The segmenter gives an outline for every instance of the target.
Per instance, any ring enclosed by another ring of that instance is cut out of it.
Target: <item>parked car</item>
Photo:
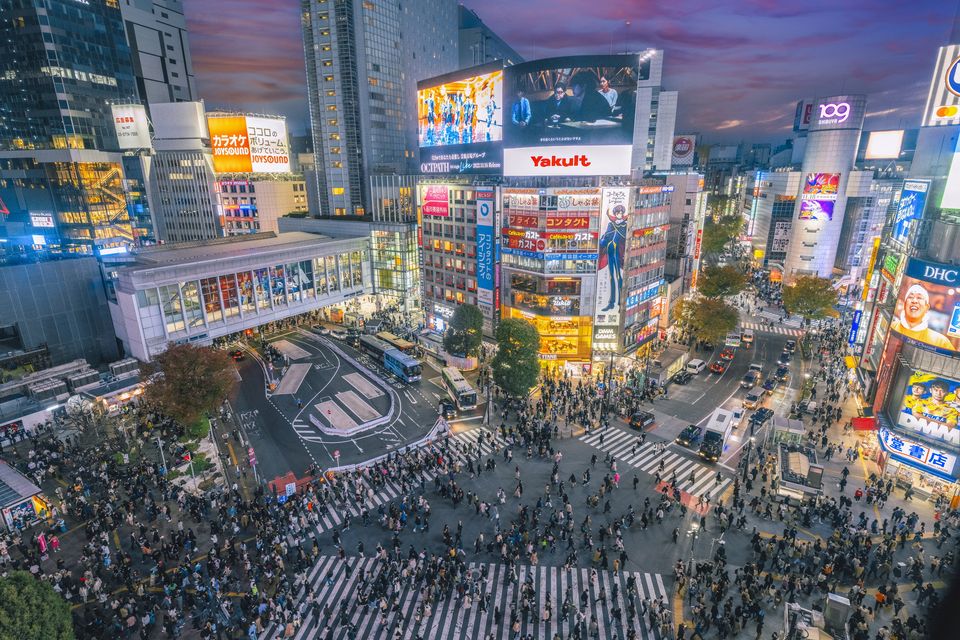
[[[764,382],[762,386],[765,391],[770,394],[779,386],[780,380],[774,375],[770,375]]]
[[[723,349],[719,355],[720,359],[729,360],[733,360],[735,356],[735,350],[731,348]]]
[[[700,359],[695,359],[690,361],[686,365],[685,370],[695,375],[700,373],[706,368],[706,364],[704,360]]]
[[[774,411],[769,408],[759,408],[751,417],[749,422],[752,429],[755,429],[761,427],[774,416]]]
[[[694,377],[693,374],[686,370],[682,370],[674,375],[671,379],[671,382],[681,385],[685,385]]]
[[[457,409],[455,404],[451,400],[444,398],[439,401],[438,411],[440,416],[447,420],[452,419],[457,417]]]
[[[743,377],[740,384],[741,388],[752,389],[756,385],[758,381],[760,376],[758,372],[751,370],[746,373]]]
[[[650,428],[655,425],[655,417],[653,413],[642,411],[638,411],[631,416],[629,424],[631,428],[642,431]]]
[[[727,361],[721,360],[716,360],[710,367],[711,372],[718,374],[723,374],[726,370],[728,365]]]
[[[788,366],[783,365],[778,367],[775,373],[777,379],[781,382],[785,382],[789,379],[790,375],[790,370]]]
[[[694,448],[701,439],[703,433],[703,429],[696,425],[691,424],[683,430],[675,440],[676,443],[689,448]]]

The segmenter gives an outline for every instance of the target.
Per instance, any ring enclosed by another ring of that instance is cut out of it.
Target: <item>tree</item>
[[[78,395],[66,403],[64,410],[64,421],[67,426],[74,429],[79,433],[82,440],[87,443],[101,443],[110,437],[117,422],[111,417],[105,404],[98,401],[93,401]]]
[[[837,317],[838,313],[835,308],[839,298],[829,279],[812,276],[799,276],[792,284],[783,288],[782,295],[784,309],[790,313],[802,316],[808,324],[812,319],[822,319],[828,317]]]
[[[222,403],[236,383],[235,377],[230,358],[225,351],[214,349],[210,347],[185,344],[171,344],[166,351],[159,355],[148,368],[148,381],[145,388],[144,398],[149,402],[156,405],[165,413],[189,429],[198,423],[205,414],[214,412]]]
[[[49,583],[37,579],[25,571],[14,571],[0,579],[0,638],[16,638],[20,640],[73,640],[74,634],[69,604],[55,592]]]
[[[476,356],[479,352],[482,340],[483,314],[477,306],[470,304],[461,304],[456,309],[450,321],[449,326],[444,336],[444,349],[450,354],[463,357]]]
[[[716,345],[729,333],[735,329],[739,321],[739,315],[738,311],[720,299],[700,297],[695,299],[681,300],[679,315],[680,320],[689,330],[692,335],[699,340]]]
[[[747,279],[742,270],[732,265],[727,265],[722,267],[706,267],[703,272],[703,276],[698,285],[698,292],[707,298],[721,298],[740,293],[747,284]]]
[[[729,216],[715,219],[708,217],[705,222],[702,237],[701,250],[705,257],[710,257],[714,259],[724,252],[727,245],[739,235],[743,225],[742,219],[738,216]]]
[[[539,353],[540,337],[536,328],[528,322],[521,319],[508,318],[501,321],[496,332],[498,351],[492,362],[494,382],[512,396],[525,396],[536,383],[539,373]]]

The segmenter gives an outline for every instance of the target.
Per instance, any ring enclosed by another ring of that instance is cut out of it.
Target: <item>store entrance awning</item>
[[[850,420],[854,431],[876,431],[876,419],[873,417],[855,417]]]

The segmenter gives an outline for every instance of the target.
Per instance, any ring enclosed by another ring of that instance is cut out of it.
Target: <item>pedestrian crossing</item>
[[[518,567],[513,579],[510,565],[495,563],[470,563],[463,597],[455,590],[447,597],[441,596],[433,603],[429,612],[417,613],[422,601],[421,585],[412,579],[394,581],[399,611],[388,611],[384,625],[376,600],[361,607],[357,601],[364,572],[378,572],[384,565],[377,558],[321,556],[308,575],[316,605],[301,601],[302,623],[294,636],[295,640],[348,637],[348,626],[340,623],[341,602],[346,602],[346,612],[355,638],[449,639],[493,637],[502,640],[515,637],[509,624],[511,605],[521,614],[520,587],[529,580],[535,590],[529,617],[521,622],[520,634],[537,638],[570,637],[575,625],[582,624],[585,632],[591,620],[596,620],[600,640],[625,637],[630,626],[645,640],[660,638],[660,628],[650,610],[651,606],[669,612],[670,593],[665,587],[661,573],[597,571],[594,578],[590,569],[524,565]],[[283,631],[283,625],[272,622],[266,626],[259,640],[275,640]],[[544,621],[543,613],[549,600],[552,615]],[[581,608],[586,616],[581,623],[575,613]],[[569,600],[568,614],[563,616],[563,604]],[[331,612],[329,620],[323,613],[328,604]],[[619,608],[619,620],[613,611]],[[331,633],[323,631],[329,625]]]
[[[749,329],[758,332],[772,333],[796,337],[801,337],[805,331],[801,329],[782,325],[775,322],[771,326],[764,323],[741,322],[741,329]]]
[[[651,475],[659,472],[662,480],[669,481],[675,474],[678,488],[693,496],[708,498],[712,501],[722,494],[732,481],[726,477],[721,477],[720,483],[716,483],[716,470],[696,460],[673,451],[667,443],[650,441],[638,446],[638,436],[620,429],[608,428],[602,431],[596,431],[578,438],[583,442],[613,455],[614,458]]]
[[[381,483],[374,485],[365,473],[358,473],[347,477],[344,491],[347,500],[346,504],[338,503],[330,506],[320,513],[316,533],[321,534],[336,527],[341,527],[346,519],[360,516],[364,508],[373,512],[381,505],[403,496],[411,490],[404,491],[399,481],[388,479]],[[487,457],[498,454],[502,450],[506,443],[499,435],[481,428],[451,434],[448,441],[453,446],[449,447],[450,457],[466,466],[469,457],[476,465],[478,454]],[[438,473],[438,469],[428,469],[421,474],[424,483],[432,482]],[[361,498],[357,501],[358,490]]]

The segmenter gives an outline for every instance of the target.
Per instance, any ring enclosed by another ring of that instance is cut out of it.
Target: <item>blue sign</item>
[[[853,318],[850,331],[848,338],[848,344],[852,345],[856,342],[856,338],[860,324],[862,316],[862,310],[855,310],[853,314]]]
[[[924,211],[927,195],[931,184],[929,180],[905,180],[897,210],[892,236],[893,239],[905,243],[909,237],[913,221],[921,219]]]
[[[478,225],[476,229],[477,247],[477,285],[479,289],[493,291],[494,278],[493,274],[494,266],[494,239],[492,226],[480,226]]]
[[[941,478],[952,481],[956,479],[956,469],[957,457],[953,454],[930,446],[901,435],[887,428],[885,420],[881,415],[880,419],[881,425],[877,432],[879,444],[891,457],[901,462]]]
[[[949,90],[955,94],[960,95],[960,83],[958,65],[960,65],[960,58],[957,58],[951,65],[946,75],[946,83]]]

